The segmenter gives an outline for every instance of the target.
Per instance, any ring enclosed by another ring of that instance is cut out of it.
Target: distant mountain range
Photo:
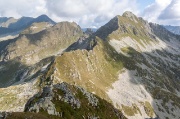
[[[83,33],[84,32],[88,30],[90,30],[94,32],[96,32],[98,28],[82,28]]]
[[[177,26],[165,25],[166,26],[162,26],[164,27],[171,32],[175,34],[180,35],[180,26]]]
[[[46,15],[42,15],[36,18],[28,17],[22,17],[19,19],[15,19],[11,17],[10,18],[4,17],[0,17],[0,36],[3,36],[9,34],[17,34],[21,32],[23,30],[27,28],[33,24],[33,23],[46,22],[47,22],[53,25],[57,23],[52,20]]]

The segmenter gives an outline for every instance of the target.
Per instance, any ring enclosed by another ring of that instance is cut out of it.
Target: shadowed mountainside
[[[65,49],[70,45],[76,41],[78,40],[78,39],[83,33],[78,25],[74,23],[66,22],[61,22],[52,27],[46,29],[40,32],[33,34],[22,34],[16,38],[14,39],[9,40],[0,42],[0,49],[1,49],[0,53],[1,61],[0,65],[1,69],[1,76],[0,80],[1,80],[0,86],[7,86],[11,85],[15,82],[21,80],[25,81],[24,80],[31,77],[30,76],[29,71],[25,69],[30,69],[27,67],[34,67],[37,63],[46,58],[60,54]],[[20,73],[21,75],[22,73],[23,77],[24,78],[19,78]]]

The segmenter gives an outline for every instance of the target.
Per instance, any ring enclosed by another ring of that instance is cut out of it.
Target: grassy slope
[[[104,42],[99,39],[98,41],[98,45],[91,51],[82,50],[78,50],[71,52],[65,53],[61,56],[56,58],[55,63],[56,63],[55,67],[57,68],[57,73],[54,75],[57,77],[68,83],[80,85],[85,88],[90,92],[94,92],[99,96],[106,98],[106,96],[104,92],[108,86],[110,86],[113,82],[117,80],[118,72],[122,67],[123,69],[123,64],[121,61],[117,61],[120,59],[116,59],[116,55],[112,55],[116,53],[116,51],[111,49],[112,47],[108,44]],[[54,80],[55,83],[59,81],[58,80]]]
[[[34,23],[29,27],[22,31],[21,34],[34,34],[46,29],[49,27],[51,27],[51,24],[47,22],[41,22],[39,23]]]
[[[132,70],[134,70],[138,67],[135,66],[135,62],[133,59],[117,53],[109,44],[109,43],[98,38],[95,39],[98,41],[97,44],[92,51],[80,50],[65,53],[61,56],[57,57],[54,63],[47,74],[46,77],[50,81],[52,79],[54,84],[61,82],[66,82],[70,84],[73,84],[78,85],[86,89],[90,92],[94,93],[98,96],[106,100],[110,101],[105,92],[110,87],[111,87],[112,83],[118,80],[118,74],[121,69],[125,67],[126,68]],[[138,108],[137,106],[127,108],[124,105],[124,108],[122,108],[127,115],[133,115],[137,113],[141,113]],[[133,54],[137,53],[136,57],[139,54],[131,48],[129,48],[127,52],[131,55],[135,55]],[[53,78],[49,77],[53,74]],[[134,107],[136,109],[138,110],[134,110]]]

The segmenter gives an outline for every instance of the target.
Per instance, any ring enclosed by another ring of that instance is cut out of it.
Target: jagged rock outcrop
[[[57,84],[51,87],[44,87],[43,92],[36,95],[32,98],[29,101],[26,105],[25,110],[27,112],[35,112],[40,114],[44,112],[45,112],[50,115],[49,117],[53,116],[53,115],[60,118],[82,118],[95,119],[102,118],[125,119],[121,112],[116,109],[109,103],[99,98],[93,94],[88,92],[85,90],[83,88],[67,84],[68,83],[60,83],[62,84]],[[107,112],[109,113],[104,113]]]

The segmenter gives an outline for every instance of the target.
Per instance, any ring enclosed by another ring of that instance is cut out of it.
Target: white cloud
[[[155,2],[148,6],[147,6],[143,12],[142,17],[148,20],[149,21],[153,22],[157,22],[157,19],[163,10],[170,4],[171,0],[155,0]]]
[[[46,10],[45,5],[46,5],[44,0],[14,0],[16,1],[8,0],[0,0],[0,16],[7,17],[13,17],[18,18],[22,16],[30,16],[35,17],[39,15],[47,13],[46,12]]]
[[[57,22],[64,21],[74,21],[78,23],[81,27],[98,27],[104,24],[110,20],[112,18],[117,15],[121,15],[124,11],[132,11],[132,12],[141,16],[147,20],[153,22],[161,24],[173,24],[177,25],[177,23],[179,23],[180,25],[180,22],[177,22],[180,18],[180,0],[155,0],[155,2],[150,5],[146,7],[144,11],[140,13],[141,10],[138,8],[139,2],[138,4],[138,0],[13,0],[0,0],[0,16],[13,17],[18,18],[22,16],[25,16],[36,17],[42,14],[46,14],[51,18]]]
[[[155,2],[145,8],[145,9],[141,15],[143,18],[151,22],[162,24],[179,25],[180,25],[180,21],[179,23],[180,17],[180,0],[155,0]]]
[[[106,23],[107,22],[116,15],[120,15],[125,11],[133,11],[135,14],[138,13],[137,3],[136,0],[0,0],[0,16],[3,17],[11,17],[20,18],[21,16],[25,16],[36,17],[42,14],[46,14],[50,17],[57,22],[64,21],[74,21],[81,25],[81,27],[98,27]]]
[[[52,16],[57,19],[57,21],[61,19],[61,20],[65,20],[74,21],[81,25],[83,27],[89,27],[96,26],[98,27],[102,25],[116,15],[122,14],[123,12],[127,10],[132,11],[136,13],[138,12],[137,6],[136,4],[136,0],[46,0],[46,6],[48,10],[48,14]]]
[[[169,19],[170,20],[176,19],[180,19],[180,0],[172,0],[171,2],[161,14],[160,13],[159,19],[164,19],[165,20]]]

